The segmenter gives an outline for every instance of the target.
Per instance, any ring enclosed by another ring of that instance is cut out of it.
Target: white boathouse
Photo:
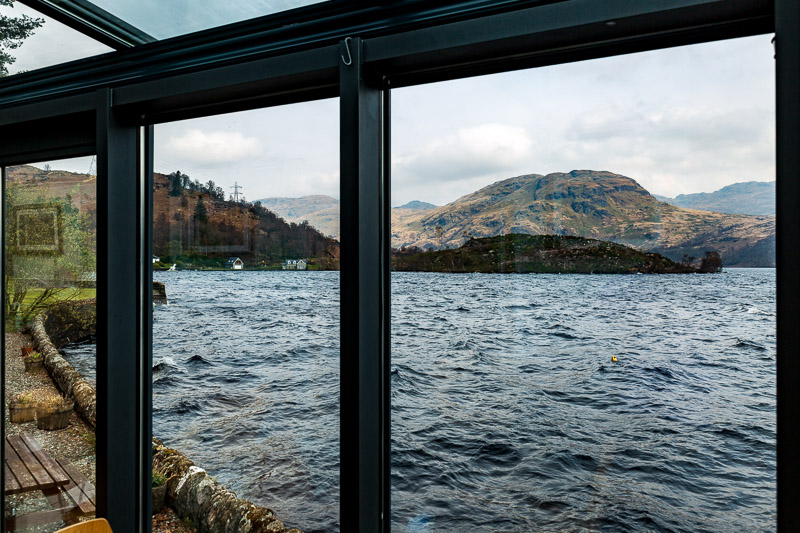
[[[232,257],[227,260],[225,265],[227,269],[239,270],[243,269],[243,261],[238,257]]]

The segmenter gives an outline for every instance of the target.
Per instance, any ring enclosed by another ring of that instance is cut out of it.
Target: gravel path
[[[10,423],[6,400],[4,412],[7,435],[28,434],[38,441],[50,455],[68,460],[91,482],[95,484],[96,474],[95,439],[93,429],[73,412],[69,426],[62,430],[53,431],[39,430],[35,421],[23,423]],[[56,390],[45,369],[32,374],[25,371],[21,350],[24,345],[34,345],[29,335],[11,332],[6,334],[5,342],[6,350],[6,398],[13,398],[16,394],[36,388],[49,387]],[[41,493],[32,492],[6,497],[6,516],[26,514],[34,511],[51,509],[49,502]],[[62,522],[18,530],[18,531],[35,533],[55,531],[65,526]]]
[[[27,434],[35,438],[50,455],[65,459],[72,463],[90,482],[95,483],[96,477],[95,435],[93,429],[73,412],[69,426],[62,430],[52,431],[38,430],[35,421],[24,423],[10,423],[7,406],[8,402],[4,401],[4,412],[7,435]],[[31,337],[21,333],[11,332],[6,334],[5,342],[6,352],[6,372],[5,381],[7,398],[34,388],[49,387],[56,390],[46,370],[33,373],[26,373],[20,347],[33,344]],[[6,516],[25,514],[36,511],[51,509],[49,502],[41,493],[30,492],[22,495],[8,496],[6,500]],[[171,509],[167,508],[153,518],[153,533],[194,533],[194,530],[184,525]],[[65,523],[60,522],[16,531],[24,533],[50,533],[64,527]]]
[[[171,508],[167,507],[161,512],[154,516],[152,522],[152,533],[196,533],[195,529],[191,528],[184,524]]]

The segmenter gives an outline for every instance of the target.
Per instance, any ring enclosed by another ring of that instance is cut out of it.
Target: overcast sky
[[[674,196],[682,193],[709,192],[738,181],[770,181],[774,179],[774,75],[771,36],[760,36],[394,90],[392,94],[393,205],[417,199],[441,205],[493,182],[521,174],[563,172],[575,169],[609,170],[632,177],[652,193]],[[326,100],[156,126],[155,170],[166,173],[178,170],[202,181],[212,180],[228,189],[238,181],[249,201],[269,196],[338,195],[338,100]],[[16,68],[29,69],[108,50],[49,20],[16,54],[19,58]],[[72,169],[85,171],[85,160]]]

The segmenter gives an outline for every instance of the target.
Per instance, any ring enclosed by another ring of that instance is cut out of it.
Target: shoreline
[[[166,533],[172,532],[219,531],[220,526],[227,527],[232,524],[238,524],[242,531],[261,531],[301,533],[296,529],[287,530],[270,509],[258,506],[249,501],[239,498],[177,450],[165,448],[159,440],[153,437],[153,468],[166,476],[168,504],[161,516],[154,517],[155,531]],[[43,379],[51,378],[49,386],[68,394],[75,403],[76,408],[73,414],[80,413],[90,431],[93,444],[96,407],[96,391],[72,365],[64,359],[56,347],[72,339],[79,339],[95,332],[95,301],[82,301],[54,307],[40,314],[33,320],[32,337],[44,360]],[[24,337],[26,343],[31,337]]]
[[[38,430],[35,421],[23,423],[11,423],[9,419],[8,399],[19,393],[35,388],[49,388],[58,393],[58,389],[45,369],[30,373],[25,370],[20,348],[26,345],[34,345],[31,334],[16,332],[7,332],[5,336],[6,357],[5,362],[5,375],[6,397],[4,403],[4,412],[7,435],[19,435],[23,433],[33,436],[49,455],[66,459],[76,467],[91,483],[96,485],[96,457],[94,429],[74,411],[66,428],[54,431]],[[19,495],[6,496],[6,516],[52,509],[48,501],[41,493],[32,492]],[[171,508],[166,507],[163,511],[152,517],[152,533],[196,533],[196,530],[186,527]],[[54,522],[26,530],[41,533],[54,531],[65,526],[62,522]],[[87,520],[91,517],[81,517],[80,521]]]

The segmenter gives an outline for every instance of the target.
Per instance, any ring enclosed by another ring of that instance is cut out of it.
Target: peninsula
[[[423,251],[418,248],[403,248],[393,250],[392,269],[396,271],[414,271],[460,273],[563,273],[602,274],[647,273],[657,274],[708,273],[721,271],[721,263],[718,252],[709,252],[698,262],[691,258],[679,263],[656,253],[646,253],[621,244],[574,236],[509,234],[501,236],[484,238],[472,238],[458,248],[429,251]]]

